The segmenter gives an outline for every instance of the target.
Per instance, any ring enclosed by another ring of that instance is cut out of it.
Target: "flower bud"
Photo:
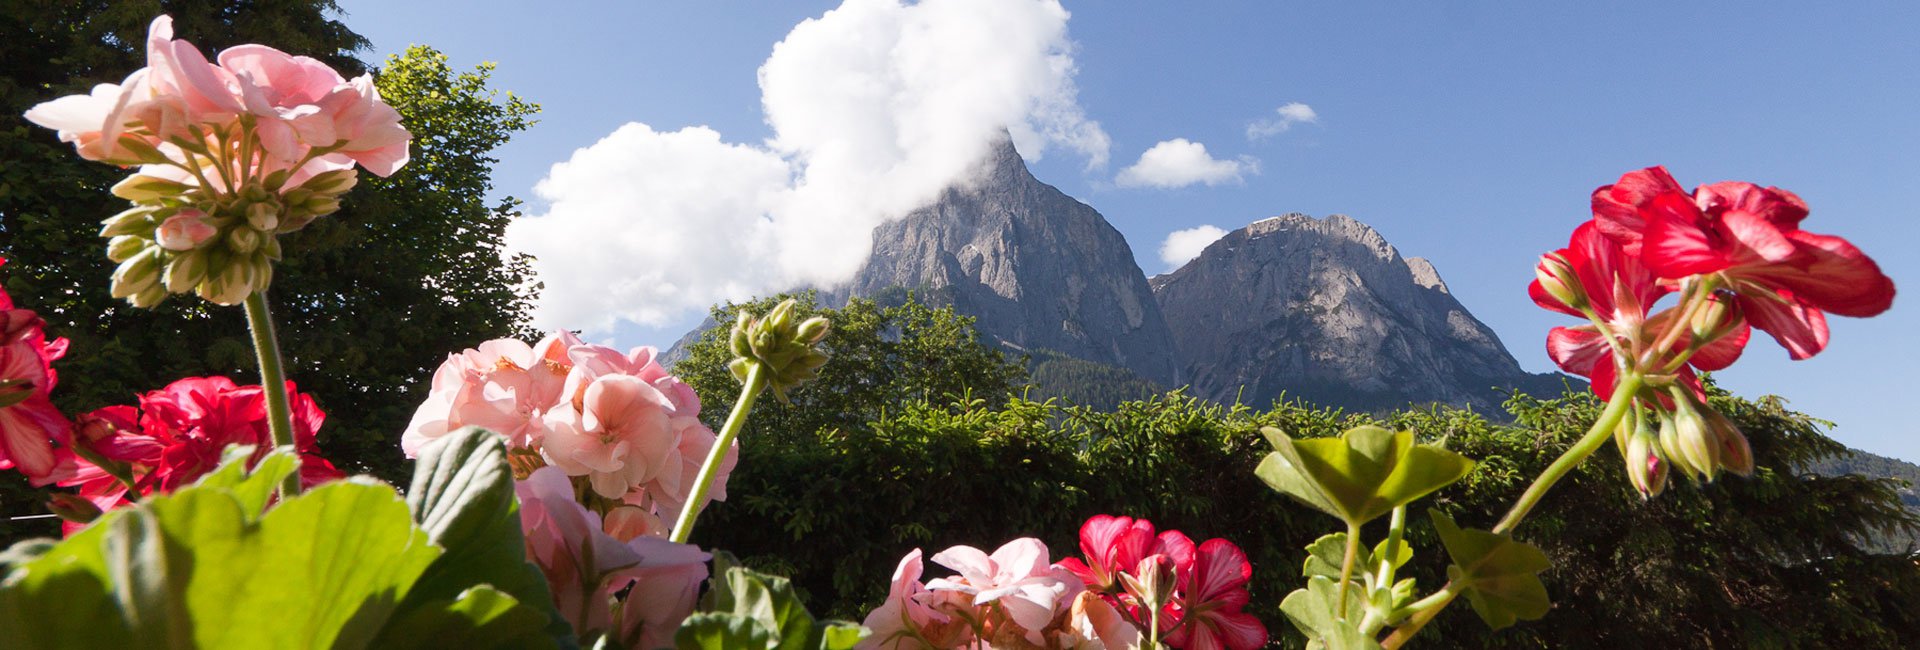
[[[133,174],[113,186],[110,191],[115,196],[134,202],[150,202],[158,199],[177,196],[188,189],[187,185],[173,181],[143,174]]]
[[[1173,561],[1165,554],[1157,553],[1143,558],[1131,573],[1121,573],[1120,577],[1127,591],[1142,602],[1151,604],[1155,610],[1171,601],[1173,591],[1177,584],[1176,567]]]
[[[254,202],[246,207],[246,216],[248,225],[255,230],[265,232],[273,232],[279,225],[279,207],[270,201]]]
[[[797,303],[790,299],[780,303],[763,318],[756,319],[742,310],[730,335],[730,345],[737,353],[744,352],[728,367],[742,382],[755,365],[761,366],[776,399],[788,404],[787,393],[798,385],[817,378],[818,371],[827,361],[827,354],[814,346],[824,337],[830,326],[824,318],[807,319],[804,323],[796,322]]]
[[[265,188],[261,183],[255,182],[244,185],[239,193],[239,197],[245,201],[252,203],[264,202],[268,200],[272,197],[272,193]]]
[[[206,300],[223,305],[236,305],[244,301],[253,291],[251,265],[244,260],[236,260],[221,271],[211,274],[197,286],[196,293]]]
[[[271,192],[278,192],[284,187],[286,182],[290,179],[291,171],[283,169],[267,174],[262,182],[264,188]]]
[[[1587,303],[1586,296],[1578,277],[1569,263],[1557,253],[1549,253],[1542,256],[1536,268],[1536,277],[1543,290],[1557,300],[1574,309],[1583,309]]]
[[[53,493],[47,504],[49,511],[66,521],[83,524],[91,523],[103,513],[98,506],[81,496],[69,493]]]
[[[165,286],[156,282],[128,298],[129,305],[140,308],[151,308],[163,302],[170,295],[166,290]]]
[[[808,319],[800,324],[797,330],[797,340],[811,344],[819,343],[827,334],[830,328],[830,323],[826,318],[817,316]]]
[[[244,226],[238,226],[228,231],[227,238],[227,246],[237,254],[248,255],[256,251],[262,244],[265,237],[260,230]]]
[[[1627,473],[1631,482],[1645,500],[1662,493],[1665,485],[1668,471],[1668,463],[1662,459],[1657,450],[1657,441],[1651,431],[1642,429],[1629,438],[1628,445],[1624,451]]]
[[[314,216],[325,216],[338,211],[341,204],[337,198],[317,196],[303,203],[301,207],[303,211]]]
[[[1720,446],[1717,435],[1689,396],[1676,396],[1676,408],[1673,416],[1679,453],[1692,468],[1707,481],[1711,482],[1717,473],[1720,462],[1719,456]]]
[[[151,206],[137,206],[117,214],[102,221],[103,227],[99,236],[110,238],[127,235],[150,236],[156,224],[152,217],[155,211]]]
[[[1742,323],[1742,317],[1734,307],[1730,298],[1718,294],[1714,294],[1702,299],[1706,301],[1696,309],[1688,324],[1693,340],[1692,346],[1702,347],[1735,330]]]
[[[147,164],[165,164],[173,162],[143,137],[130,134],[123,134],[116,142],[124,149],[133,154],[134,158],[132,162]],[[118,161],[104,161],[118,163]]]
[[[204,279],[207,270],[206,255],[200,251],[192,251],[173,256],[166,267],[165,282],[167,290],[172,293],[185,293],[190,291]]]
[[[300,187],[316,194],[337,196],[353,188],[357,183],[357,173],[353,168],[328,171],[318,174],[307,180]]]
[[[188,208],[181,211],[166,219],[154,233],[154,239],[159,246],[171,251],[186,251],[199,247],[217,234],[218,230],[204,220],[205,214],[199,210]]]
[[[159,279],[160,261],[160,250],[149,248],[123,262],[116,268],[111,281],[110,294],[115,298],[129,298],[149,287],[157,285]]]
[[[130,235],[123,235],[110,238],[107,251],[109,259],[116,263],[124,262],[150,247],[151,240]]]
[[[1732,421],[1710,407],[1703,407],[1702,412],[1710,427],[1715,433],[1718,445],[1720,467],[1742,476],[1751,476],[1754,468],[1754,461],[1748,440]]]

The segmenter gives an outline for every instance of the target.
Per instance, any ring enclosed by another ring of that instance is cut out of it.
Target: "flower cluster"
[[[403,450],[411,457],[427,441],[466,426],[479,426],[504,435],[522,473],[547,464],[581,480],[609,531],[619,530],[623,540],[639,535],[664,536],[690,498],[695,477],[717,438],[699,419],[700,401],[691,388],[660,366],[651,347],[638,347],[624,354],[612,348],[584,343],[568,332],[559,332],[533,345],[510,339],[494,340],[452,355],[436,370],[428,399],[420,406],[402,439]],[[738,456],[732,447],[707,498],[725,500],[725,479]]]
[[[50,476],[56,463],[54,443],[66,444],[71,429],[66,418],[50,401],[50,392],[58,380],[50,364],[64,355],[67,345],[65,338],[48,340],[44,331],[44,322],[35,311],[17,307],[8,293],[0,287],[0,469],[14,468],[35,480]],[[0,267],[7,261],[0,257]]]
[[[217,304],[232,305],[267,287],[281,252],[277,238],[339,208],[338,197],[355,184],[355,163],[385,177],[407,162],[410,135],[399,123],[399,114],[381,100],[370,75],[348,80],[321,62],[260,45],[243,45],[225,49],[214,64],[189,42],[174,39],[170,16],[154,19],[146,43],[147,65],[118,84],[99,84],[89,94],[68,96],[34,106],[25,118],[56,131],[86,159],[139,167],[139,171],[115,186],[112,193],[133,203],[132,208],[104,221],[110,259],[120,264],[112,279],[112,294],[140,307],[156,304],[171,294],[193,292]]]
[[[573,482],[558,467],[535,469],[526,479],[516,482],[522,527],[526,535],[527,557],[546,575],[557,609],[566,617],[579,637],[587,640],[605,632],[618,642],[617,647],[644,648],[670,647],[681,623],[692,611],[702,583],[707,579],[710,555],[691,545],[678,544],[650,536],[618,536],[609,534],[600,515],[575,501]]]
[[[181,378],[159,390],[140,395],[137,406],[109,406],[79,417],[73,429],[71,446],[55,450],[56,466],[36,483],[78,488],[80,496],[101,511],[129,503],[129,490],[136,496],[169,492],[191,484],[220,464],[224,451],[235,444],[255,447],[252,463],[265,456],[272,447],[263,387],[237,385],[226,377]],[[310,396],[298,393],[290,381],[288,385],[302,485],[310,486],[345,476],[319,454],[315,436],[326,417]]]
[[[1149,521],[1103,515],[1088,520],[1081,530],[1081,547],[1088,559],[1068,558],[1050,565],[1046,545],[1031,537],[1011,541],[990,554],[969,546],[955,546],[933,556],[931,560],[958,573],[921,584],[924,567],[921,550],[911,551],[897,567],[887,600],[863,621],[873,632],[859,647],[893,650],[970,647],[981,644],[996,648],[1125,648],[1157,640],[1174,648],[1263,648],[1269,636],[1255,617],[1243,612],[1252,568],[1238,546],[1217,538],[1197,546],[1178,530],[1156,534]]]
[[[1892,282],[1869,257],[1844,239],[1801,230],[1808,206],[1791,191],[1739,182],[1713,183],[1687,192],[1660,166],[1627,173],[1616,183],[1593,192],[1592,219],[1575,229],[1568,247],[1542,257],[1529,293],[1540,306],[1588,320],[1588,325],[1552,329],[1547,340],[1548,353],[1563,370],[1591,379],[1595,393],[1609,397],[1626,375],[1643,380],[1632,410],[1614,431],[1635,488],[1649,497],[1662,491],[1671,466],[1694,478],[1711,480],[1720,469],[1747,474],[1754,464],[1744,434],[1707,404],[1696,371],[1722,370],[1740,357],[1755,327],[1770,334],[1797,360],[1815,355],[1828,344],[1827,313],[1865,318],[1889,309],[1895,290]],[[1671,294],[1678,303],[1656,314],[1652,307]]]

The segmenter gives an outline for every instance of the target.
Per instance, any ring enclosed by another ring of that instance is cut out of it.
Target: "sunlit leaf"
[[[1255,473],[1274,489],[1354,525],[1360,525],[1465,477],[1473,468],[1474,461],[1436,446],[1415,444],[1412,432],[1394,432],[1371,425],[1352,428],[1337,438],[1295,440],[1270,427],[1261,431],[1276,448],[1259,466]]]
[[[1550,559],[1535,546],[1514,540],[1508,535],[1473,529],[1461,529],[1445,514],[1435,510],[1430,512],[1437,531],[1454,563],[1448,570],[1450,579],[1461,585],[1473,608],[1488,625],[1495,629],[1511,626],[1518,620],[1535,620],[1545,615],[1550,608],[1548,594],[1537,574],[1551,566]]]

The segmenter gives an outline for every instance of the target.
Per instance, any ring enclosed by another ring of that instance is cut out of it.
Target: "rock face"
[[[875,229],[871,257],[851,282],[827,293],[830,302],[843,302],[849,296],[876,296],[902,288],[914,290],[923,302],[953,305],[958,312],[977,318],[976,327],[985,338],[1017,350],[1043,350],[1126,369],[1169,386],[1176,376],[1173,337],[1125,238],[1093,208],[1034,178],[1009,141],[1000,143],[971,182],[945,191],[934,203]]]
[[[1495,412],[1501,396],[1496,387],[1559,394],[1560,376],[1526,374],[1491,331],[1452,297],[1434,267],[1422,258],[1404,258],[1373,229],[1342,214],[1318,220],[1298,213],[1261,220],[1221,238],[1183,267],[1150,282],[1180,352],[1179,384],[1190,384],[1192,394],[1220,401],[1263,406],[1282,393],[1326,405],[1368,410],[1440,401]]]

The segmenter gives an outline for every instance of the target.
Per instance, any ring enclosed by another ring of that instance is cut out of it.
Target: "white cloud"
[[[1067,12],[1054,0],[927,0],[906,6],[899,0],[847,0],[838,8],[799,24],[777,45],[759,70],[762,107],[774,135],[761,145],[731,144],[706,126],[663,131],[632,122],[553,168],[535,191],[551,205],[547,213],[520,220],[508,231],[511,248],[537,256],[534,269],[545,286],[536,315],[537,325],[605,331],[621,320],[659,326],[722,300],[748,298],[806,285],[827,286],[849,279],[869,254],[872,228],[931,201],[945,188],[962,181],[1005,132],[1029,161],[1056,145],[1086,158],[1090,169],[1106,164],[1108,135],[1078,107]]]
[[[1318,115],[1309,105],[1293,101],[1276,109],[1277,117],[1259,120],[1249,123],[1246,129],[1246,137],[1250,140],[1259,140],[1288,131],[1293,125],[1301,123],[1318,123]]]
[[[1258,173],[1258,162],[1250,157],[1243,157],[1238,160],[1219,160],[1212,157],[1203,144],[1179,138],[1158,143],[1143,153],[1135,164],[1122,170],[1116,178],[1116,183],[1123,187],[1140,187],[1175,188],[1204,183],[1210,186],[1242,181],[1245,174]]]
[[[1166,263],[1169,271],[1177,269],[1201,254],[1205,248],[1225,235],[1227,231],[1212,225],[1202,225],[1196,227],[1172,232],[1164,240],[1159,250],[1160,259]]]

